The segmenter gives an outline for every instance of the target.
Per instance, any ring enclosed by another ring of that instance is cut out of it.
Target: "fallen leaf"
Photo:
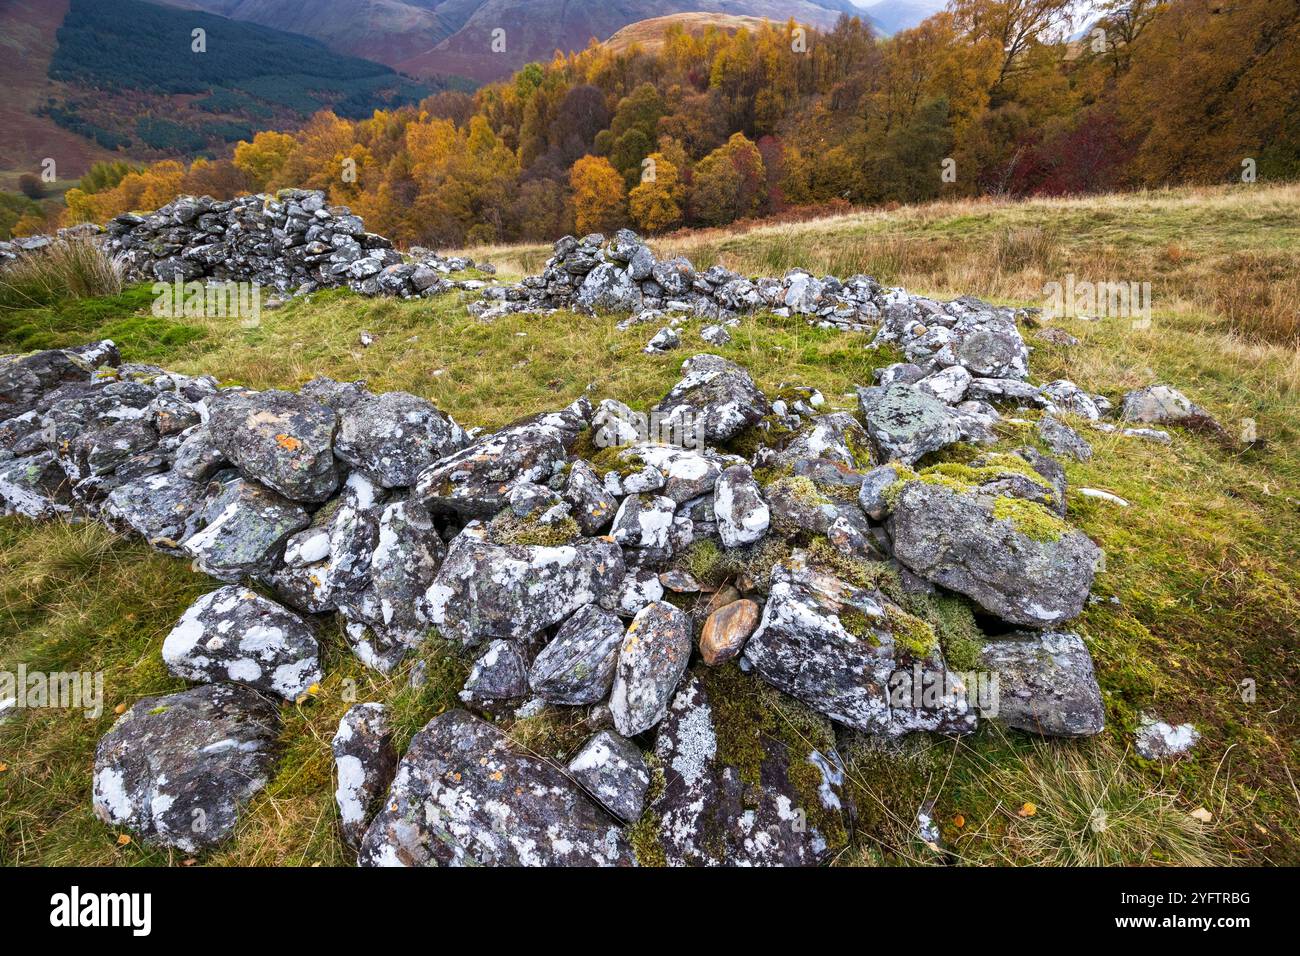
[[[1018,817],[1027,818],[1036,815],[1037,811],[1036,805],[1031,802],[1025,802],[1018,812]]]

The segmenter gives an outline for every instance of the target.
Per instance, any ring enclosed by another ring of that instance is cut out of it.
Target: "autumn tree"
[[[682,218],[681,203],[684,191],[679,178],[678,169],[663,153],[655,153],[648,157],[641,182],[628,193],[629,214],[636,226],[645,232],[658,233],[679,224]]]
[[[587,155],[574,162],[570,177],[575,215],[575,227],[579,233],[605,232],[618,228],[624,220],[626,212],[626,197],[623,177],[606,158]]]
[[[755,144],[740,133],[732,135],[726,144],[708,155],[695,166],[690,202],[693,217],[706,225],[720,225],[757,213],[761,205],[766,177],[763,160]]]
[[[298,146],[297,141],[292,135],[271,131],[264,131],[256,134],[251,142],[241,141],[235,146],[233,162],[236,168],[243,172],[257,189],[264,189],[276,178]]]
[[[1014,73],[1023,68],[1025,55],[1033,46],[1045,42],[1065,39],[1060,34],[1070,23],[1072,0],[952,0],[951,7],[958,25],[974,43],[991,40],[1002,53],[992,89],[999,90]]]

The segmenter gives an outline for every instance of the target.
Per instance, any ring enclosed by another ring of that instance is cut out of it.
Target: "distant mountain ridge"
[[[870,17],[879,30],[885,34],[890,35],[916,26],[923,21],[946,7],[946,0],[878,0],[871,2],[864,1],[859,5],[860,12]]]
[[[603,41],[634,22],[680,13],[693,12],[762,17],[780,21],[792,18],[815,27],[830,27],[842,15],[863,16],[863,12],[849,0],[159,0],[174,6],[197,9],[317,38],[337,51],[373,59],[415,76],[456,74],[482,81],[503,78],[528,61],[550,59],[555,50],[583,50],[592,38]],[[505,50],[494,52],[493,37],[504,39]]]

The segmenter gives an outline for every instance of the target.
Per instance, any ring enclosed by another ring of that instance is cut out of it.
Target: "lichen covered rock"
[[[1088,596],[1101,551],[1085,534],[1066,525],[1041,505],[1019,499],[955,490],[946,484],[908,480],[896,499],[891,525],[895,558],[912,572],[940,586],[967,595],[991,613],[1012,624],[1048,629],[1080,614]]]
[[[657,733],[654,754],[663,783],[641,823],[650,830],[638,844],[639,854],[654,854],[662,862],[675,866],[808,866],[822,863],[847,842],[842,799],[843,772],[829,724],[804,711],[796,701],[770,699],[758,683],[729,666],[706,676],[691,676],[683,683]],[[785,722],[795,721],[798,731]]]
[[[561,626],[555,637],[536,657],[529,672],[528,682],[534,692],[551,703],[570,705],[594,704],[606,698],[612,686],[620,648],[624,638],[624,627],[615,615],[593,604],[580,608]]]
[[[337,785],[335,796],[340,816],[340,829],[346,844],[354,849],[358,847],[395,773],[397,762],[387,708],[382,703],[361,703],[353,706],[345,713],[331,742],[335,762]]]
[[[400,763],[384,806],[365,835],[358,859],[362,866],[482,865],[490,866],[589,866],[632,865],[633,856],[621,828],[570,779],[550,764],[515,751],[501,731],[461,710],[440,714],[414,736]]]
[[[610,699],[610,708],[616,728],[625,736],[634,736],[652,727],[663,718],[674,691],[688,665],[692,649],[691,625],[685,613],[667,602],[659,601],[648,605],[639,612],[628,627],[622,643]]]
[[[1104,729],[1104,709],[1090,654],[1080,637],[1075,633],[1048,631],[1040,633],[1025,632],[986,641],[981,652],[980,667],[995,675],[998,682],[997,719],[1016,729],[1048,736],[1074,737],[1096,735]]]
[[[650,783],[650,776],[640,749],[632,742],[608,730],[603,730],[594,735],[568,764],[568,772],[590,794],[617,818],[630,823],[641,817]]]
[[[92,800],[95,814],[106,823],[133,831],[145,841],[191,853],[219,844],[234,831],[239,812],[270,778],[281,721],[274,703],[247,686],[214,683],[163,697],[139,699],[98,743],[95,757]]]
[[[261,483],[294,501],[323,502],[338,488],[341,476],[334,454],[334,443],[338,422],[336,413],[330,408],[302,395],[282,391],[252,392],[232,391],[212,399],[208,428],[215,446],[226,459],[236,464],[244,475]]]
[[[162,657],[171,673],[188,680],[208,682],[233,681],[294,701],[322,679],[317,641],[310,625],[299,616],[248,589],[231,585],[202,596],[188,609],[163,642]]]
[[[427,400],[404,392],[388,392],[356,402],[341,414],[336,446],[337,456],[365,473],[384,489],[413,485],[424,468],[464,447],[467,440],[463,429],[452,419]]]
[[[618,545],[607,539],[587,539],[575,545],[555,547],[518,545],[506,546],[492,545],[468,529],[452,543],[446,558],[426,594],[427,618],[445,634],[472,645],[497,637],[523,640],[561,621],[582,606],[614,598],[626,570]]]

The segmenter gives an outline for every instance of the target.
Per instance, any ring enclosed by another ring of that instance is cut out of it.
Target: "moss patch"
[[[760,791],[762,768],[774,741],[784,747],[788,758],[788,776],[811,825],[817,828],[833,848],[848,840],[844,822],[839,812],[823,807],[819,792],[823,782],[821,770],[808,758],[814,750],[824,755],[835,749],[835,739],[830,723],[800,702],[781,693],[753,676],[745,675],[733,661],[716,668],[697,668],[697,676],[707,692],[713,716],[717,748],[716,760],[721,764],[733,767],[739,779],[756,793]]]
[[[930,658],[939,647],[939,641],[934,627],[927,621],[920,617],[895,606],[886,606],[886,617],[896,645],[914,658],[921,659]]]
[[[542,524],[534,514],[520,518],[507,508],[489,523],[488,536],[493,543],[501,545],[518,545],[556,547],[571,544],[581,536],[580,528],[572,517],[564,517],[550,524]]]
[[[1058,541],[1072,530],[1068,524],[1038,503],[1008,496],[1000,496],[995,501],[993,507],[993,515],[995,519],[1009,521],[1017,531],[1032,540],[1044,543],[1050,543]]]

